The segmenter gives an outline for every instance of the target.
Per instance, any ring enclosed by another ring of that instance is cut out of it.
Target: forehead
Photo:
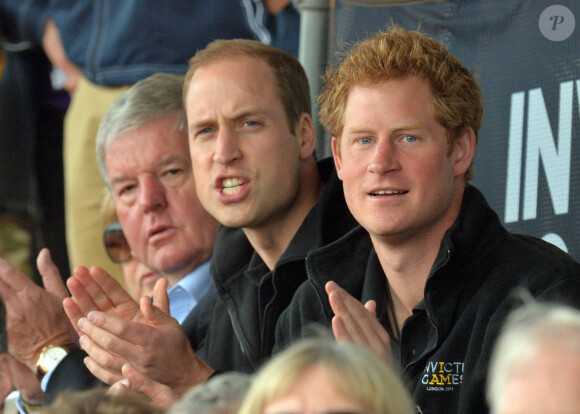
[[[279,98],[274,76],[266,62],[256,57],[241,56],[234,58],[226,58],[217,60],[202,66],[195,72],[192,78],[186,101],[188,115],[194,110],[218,103],[226,106],[237,100],[243,99],[257,102]]]
[[[387,80],[376,84],[361,84],[353,86],[349,91],[344,113],[344,126],[363,120],[378,118],[383,120],[388,119],[412,122],[421,120],[425,122],[434,120],[433,97],[429,84],[425,80],[414,77],[407,77]]]
[[[122,172],[154,169],[170,162],[189,162],[187,135],[186,131],[176,129],[175,118],[168,117],[150,122],[134,130],[124,133],[113,142],[107,151],[105,159],[105,165],[108,173],[113,174]]]

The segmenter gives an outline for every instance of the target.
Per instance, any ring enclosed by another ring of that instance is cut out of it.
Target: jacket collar
[[[297,260],[303,261],[308,252],[316,249],[338,238],[355,226],[356,222],[350,213],[346,205],[341,181],[337,177],[332,158],[327,158],[317,163],[320,176],[325,185],[322,197],[309,213],[288,247],[278,262],[276,268],[287,262]],[[212,277],[218,289],[225,285],[234,278],[240,277],[250,262],[254,250],[242,230],[221,226],[214,245],[214,254],[212,258]]]

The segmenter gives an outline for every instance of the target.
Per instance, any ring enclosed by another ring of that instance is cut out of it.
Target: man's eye
[[[132,191],[136,186],[134,185],[129,185],[122,187],[119,192],[120,195],[126,194]]]
[[[361,143],[366,145],[372,143],[372,139],[367,137],[360,139],[360,141]]]
[[[260,124],[256,121],[250,120],[244,122],[244,125],[250,127],[258,126]]]
[[[169,176],[175,176],[179,174],[184,170],[176,168],[175,169],[171,169],[166,171],[164,174],[164,175]]]
[[[415,136],[407,135],[403,137],[403,141],[408,142],[416,142],[417,140],[417,138]]]

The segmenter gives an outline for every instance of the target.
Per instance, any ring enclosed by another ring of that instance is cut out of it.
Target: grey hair
[[[186,118],[182,102],[183,76],[157,73],[136,83],[113,102],[101,120],[96,138],[96,144],[97,160],[100,173],[107,187],[111,189],[110,181],[105,166],[105,162],[107,151],[116,139],[126,133],[139,128],[147,123],[175,114],[176,118],[175,130],[184,131],[187,126]]]
[[[569,354],[580,354],[580,311],[566,305],[532,302],[515,309],[508,317],[494,348],[490,364],[487,387],[487,400],[492,412],[497,412],[503,403],[508,380],[513,369],[528,363],[546,345],[556,343]]]
[[[167,414],[222,414],[237,413],[240,405],[245,395],[251,384],[253,377],[249,374],[234,372],[228,372],[212,378],[205,383],[190,390],[180,401],[173,405]]]

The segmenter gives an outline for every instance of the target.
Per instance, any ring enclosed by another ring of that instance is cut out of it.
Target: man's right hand
[[[30,370],[35,371],[37,362],[43,348],[49,345],[61,345],[77,341],[77,336],[62,307],[62,301],[68,294],[57,268],[52,261],[48,250],[43,248],[38,257],[37,262],[46,290],[36,284],[25,274],[5,260],[0,259],[0,297],[4,302],[6,310],[6,325],[8,340],[8,349],[10,354],[27,366]]]
[[[332,321],[332,330],[337,341],[347,341],[367,347],[376,354],[381,357],[392,363],[392,349],[389,335],[377,319],[376,314],[376,302],[370,301],[364,305],[335,283],[331,281],[326,284],[325,288],[328,295],[331,307],[335,315]]]

